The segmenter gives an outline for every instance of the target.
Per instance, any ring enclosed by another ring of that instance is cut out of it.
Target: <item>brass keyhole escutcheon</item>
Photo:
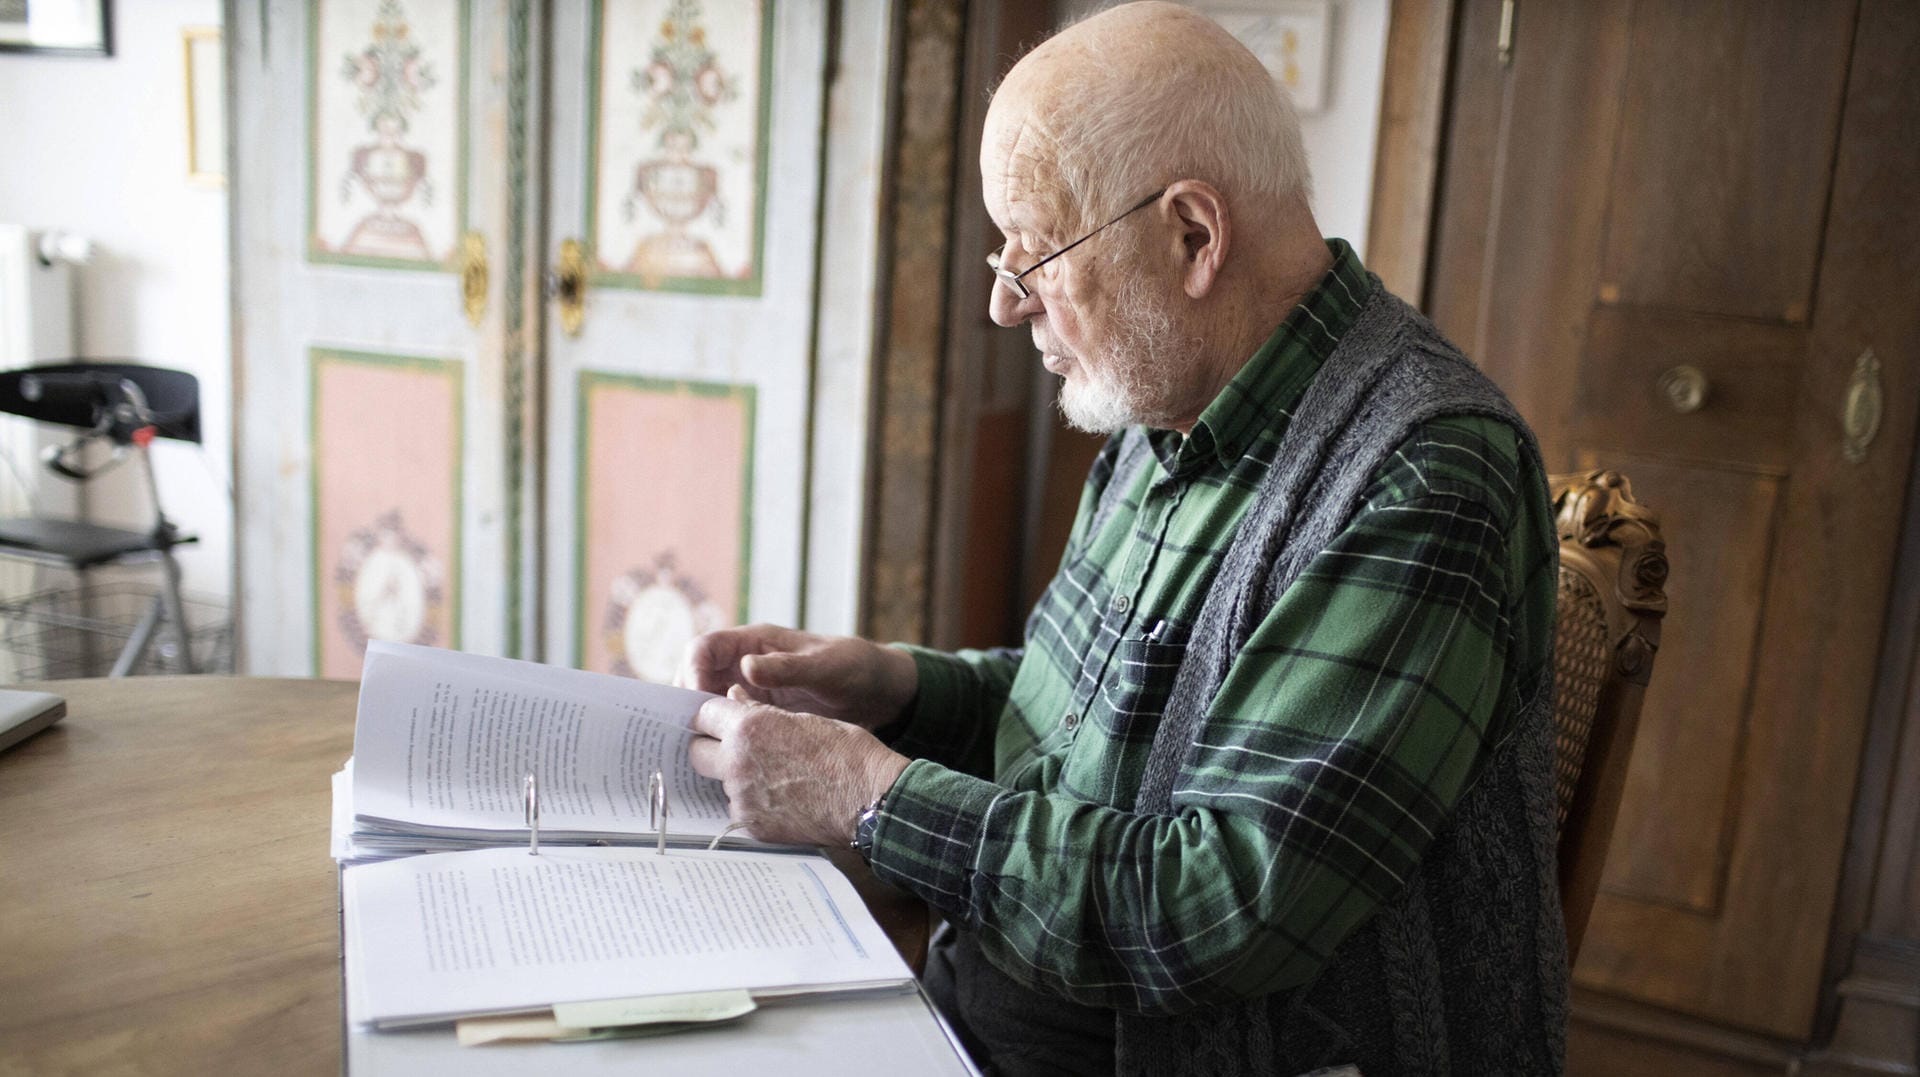
[[[1686,414],[1698,411],[1705,403],[1709,389],[1708,378],[1698,368],[1684,364],[1673,367],[1660,375],[1656,387],[1659,394],[1676,413]]]
[[[553,296],[557,302],[561,327],[568,336],[577,337],[581,332],[584,322],[587,264],[583,246],[578,240],[569,238],[561,242],[555,267],[551,280]]]
[[[476,328],[480,327],[486,311],[490,278],[490,272],[484,235],[477,231],[469,231],[463,236],[459,269],[463,306],[467,319]]]
[[[1842,425],[1845,438],[1843,454],[1848,461],[1857,464],[1865,461],[1868,449],[1878,432],[1883,416],[1882,392],[1879,361],[1869,347],[1858,358],[1847,388],[1842,411]]]

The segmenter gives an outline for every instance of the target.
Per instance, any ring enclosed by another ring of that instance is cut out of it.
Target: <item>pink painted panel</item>
[[[700,632],[738,622],[746,604],[754,397],[750,387],[673,382],[590,373],[581,377],[576,652],[584,668],[662,682],[670,680],[686,643]]]
[[[358,678],[367,640],[378,638],[457,648],[458,644],[462,408],[460,365],[449,361],[318,351],[313,356],[313,427],[316,668],[322,677]]]

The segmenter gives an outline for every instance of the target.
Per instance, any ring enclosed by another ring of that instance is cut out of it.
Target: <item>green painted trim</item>
[[[750,601],[753,527],[753,496],[757,447],[757,388],[750,384],[660,378],[635,374],[583,369],[579,372],[575,406],[574,533],[572,666],[583,666],[585,627],[590,615],[586,600],[587,469],[588,410],[592,391],[606,386],[670,396],[694,396],[738,400],[744,404],[746,436],[740,509],[741,537],[735,623],[746,623]]]
[[[465,423],[465,363],[459,360],[312,346],[308,350],[309,380],[308,432],[309,488],[310,602],[312,630],[312,676],[320,675],[322,626],[320,596],[324,573],[319,542],[321,463],[318,427],[320,397],[319,376],[324,362],[416,370],[425,373],[448,376],[453,388],[453,527],[449,597],[450,648],[460,650],[463,636],[462,623],[464,539]]]
[[[601,76],[605,51],[604,34],[604,0],[591,0],[588,16],[588,33],[589,53],[586,59],[586,114],[584,118],[587,125],[583,196],[584,227],[580,238],[589,267],[593,266],[597,245],[596,227],[598,218],[596,193],[598,165],[601,154],[602,129],[600,103]]]
[[[762,0],[760,7],[760,75],[756,143],[754,233],[752,241],[752,269],[748,276],[739,280],[698,277],[663,277],[650,286],[641,275],[597,268],[597,188],[601,135],[600,87],[605,47],[602,35],[602,10],[605,0],[592,0],[588,36],[594,47],[587,66],[587,120],[589,127],[583,206],[585,215],[583,241],[587,249],[590,282],[598,286],[647,291],[756,297],[763,294],[772,88],[773,29],[775,0]]]
[[[308,11],[308,68],[305,89],[307,116],[306,256],[309,263],[369,268],[422,270],[453,273],[459,254],[459,234],[445,262],[334,253],[321,248],[317,220],[319,150],[317,129],[318,87],[320,78],[319,41],[320,10],[323,0],[311,0]],[[460,0],[457,36],[460,53],[456,91],[456,225],[458,234],[471,230],[469,187],[470,154],[471,0]]]
[[[524,506],[526,471],[526,340],[525,267],[529,261],[527,249],[528,119],[531,91],[529,69],[530,31],[530,0],[511,0],[508,12],[507,175],[506,275],[504,282],[504,368],[506,500],[505,510],[506,656],[523,658]]]
[[[456,122],[458,133],[456,145],[458,207],[456,211],[457,228],[447,271],[455,271],[463,235],[473,229],[470,189],[471,179],[472,134],[471,73],[473,48],[471,25],[471,0],[460,0],[457,35],[461,47],[457,104],[458,118]]]
[[[306,108],[306,148],[308,164],[306,170],[306,251],[309,262],[325,254],[319,250],[317,216],[319,159],[317,121],[319,74],[318,60],[320,8],[323,0],[312,0],[308,10],[308,65],[303,84]]]

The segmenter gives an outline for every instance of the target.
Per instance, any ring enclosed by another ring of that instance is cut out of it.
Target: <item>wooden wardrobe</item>
[[[1920,1011],[1920,532],[1914,448],[1920,362],[1920,5],[1901,0],[1395,0],[1369,262],[1504,386],[1539,433],[1551,469],[1617,467],[1662,519],[1672,565],[1670,607],[1604,881],[1578,967],[1569,1072],[1584,1074],[1914,1073]]]

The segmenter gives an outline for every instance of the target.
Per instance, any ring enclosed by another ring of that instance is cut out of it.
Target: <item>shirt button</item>
[[[1063,719],[1063,727],[1069,731],[1075,730],[1080,720],[1076,712],[1068,712]]]
[[[1110,607],[1113,613],[1118,614],[1125,614],[1130,608],[1131,604],[1130,599],[1127,595],[1122,594],[1116,596],[1111,600]]]

